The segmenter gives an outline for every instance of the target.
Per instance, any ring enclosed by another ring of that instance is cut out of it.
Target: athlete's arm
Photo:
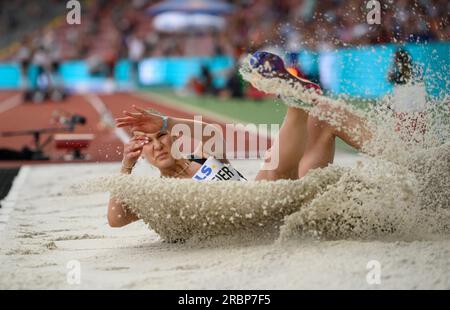
[[[140,219],[137,216],[130,212],[125,212],[126,206],[117,201],[114,197],[111,197],[109,201],[108,208],[108,216],[107,214],[108,224],[112,227],[122,227]]]
[[[225,141],[222,128],[216,124],[211,124],[198,120],[172,117],[168,117],[166,130],[170,133],[183,134],[189,133],[189,138],[200,142],[202,147],[211,139],[215,139],[212,141],[217,141],[213,155],[219,158],[225,158]],[[162,129],[164,124],[163,117],[157,114],[149,112],[143,108],[132,106],[138,112],[132,112],[124,111],[125,117],[119,118],[116,119],[116,127],[131,127],[131,131],[140,131],[150,133],[155,133]],[[219,147],[223,148],[220,151]],[[207,150],[207,153],[212,153]]]
[[[107,215],[108,222],[111,227],[121,227],[138,220],[138,217],[132,213],[127,211],[127,207],[123,204],[118,201],[112,196],[109,201]],[[129,142],[124,145],[124,153],[122,162],[121,173],[126,174],[130,174],[134,166],[142,151],[142,149],[146,142],[145,138],[141,137],[133,137]]]

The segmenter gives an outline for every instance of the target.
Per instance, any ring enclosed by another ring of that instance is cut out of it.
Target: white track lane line
[[[96,95],[91,94],[89,95],[85,95],[86,99],[97,112],[101,118],[104,123],[115,128],[115,132],[116,135],[122,143],[127,143],[132,137],[122,128],[116,128],[115,126],[115,122],[114,118],[112,114],[108,109],[103,101]]]
[[[16,95],[9,97],[6,99],[0,102],[0,113],[6,112],[6,111],[11,109],[21,104],[22,102],[22,95],[20,94],[16,94]]]

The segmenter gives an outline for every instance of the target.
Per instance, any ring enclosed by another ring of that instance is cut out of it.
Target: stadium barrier
[[[348,48],[331,51],[315,52],[304,50],[298,53],[298,62],[301,69],[307,76],[319,79],[324,88],[335,94],[345,94],[367,98],[378,98],[392,91],[393,87],[387,78],[391,66],[393,62],[393,55],[400,45],[389,44],[354,48]],[[148,58],[141,61],[135,70],[129,60],[121,60],[116,63],[114,69],[115,88],[126,89],[135,86],[137,80],[141,86],[166,86],[176,88],[183,88],[192,77],[200,75],[202,65],[207,66],[215,78],[214,82],[219,87],[224,85],[227,71],[233,68],[234,64],[233,57],[221,56],[223,57],[168,57]],[[449,93],[448,85],[450,68],[450,42],[436,42],[427,44],[408,44],[401,46],[411,54],[414,64],[420,68],[420,77],[425,83],[428,96],[436,98],[441,98]],[[66,87],[76,91],[99,91],[108,89],[108,80],[105,74],[92,75],[86,61],[76,60],[62,63],[59,68],[60,80]],[[21,76],[20,65],[16,63],[0,63],[0,89],[20,89],[25,79]],[[35,66],[29,66],[27,75],[28,86],[35,87],[37,78],[37,70]]]

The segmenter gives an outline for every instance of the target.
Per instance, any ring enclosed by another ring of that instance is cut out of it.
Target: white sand
[[[63,195],[65,188],[71,183],[95,176],[108,175],[117,171],[119,164],[67,164],[29,167],[23,183],[14,187],[18,200],[8,204],[0,210],[0,288],[57,289],[123,289],[127,288],[166,289],[305,289],[322,288],[386,289],[391,288],[450,289],[450,237],[411,241],[327,241],[293,240],[287,243],[275,244],[273,238],[244,240],[240,237],[216,238],[200,244],[170,244],[162,242],[157,234],[151,231],[140,221],[119,229],[109,228],[106,218],[107,194],[98,194],[70,197]],[[367,284],[367,262],[377,260],[381,265],[381,284]],[[67,283],[67,263],[72,260],[79,261],[81,268],[81,281],[80,285]],[[256,173],[258,162],[234,162],[235,166],[249,177]],[[335,160],[341,164],[352,165],[357,157],[340,155]],[[137,172],[141,174],[147,173],[142,165]]]

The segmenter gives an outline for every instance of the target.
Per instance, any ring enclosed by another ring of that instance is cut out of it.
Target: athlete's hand
[[[152,133],[159,132],[163,125],[163,119],[160,115],[149,112],[142,108],[133,105],[133,107],[136,112],[123,111],[125,117],[119,118],[116,119],[116,127],[130,127],[134,129],[132,130],[137,130],[148,133]]]
[[[126,168],[130,168],[133,167],[139,158],[142,152],[143,147],[148,143],[148,138],[144,136],[134,136],[128,143],[124,144],[124,148],[123,159],[122,163]]]

